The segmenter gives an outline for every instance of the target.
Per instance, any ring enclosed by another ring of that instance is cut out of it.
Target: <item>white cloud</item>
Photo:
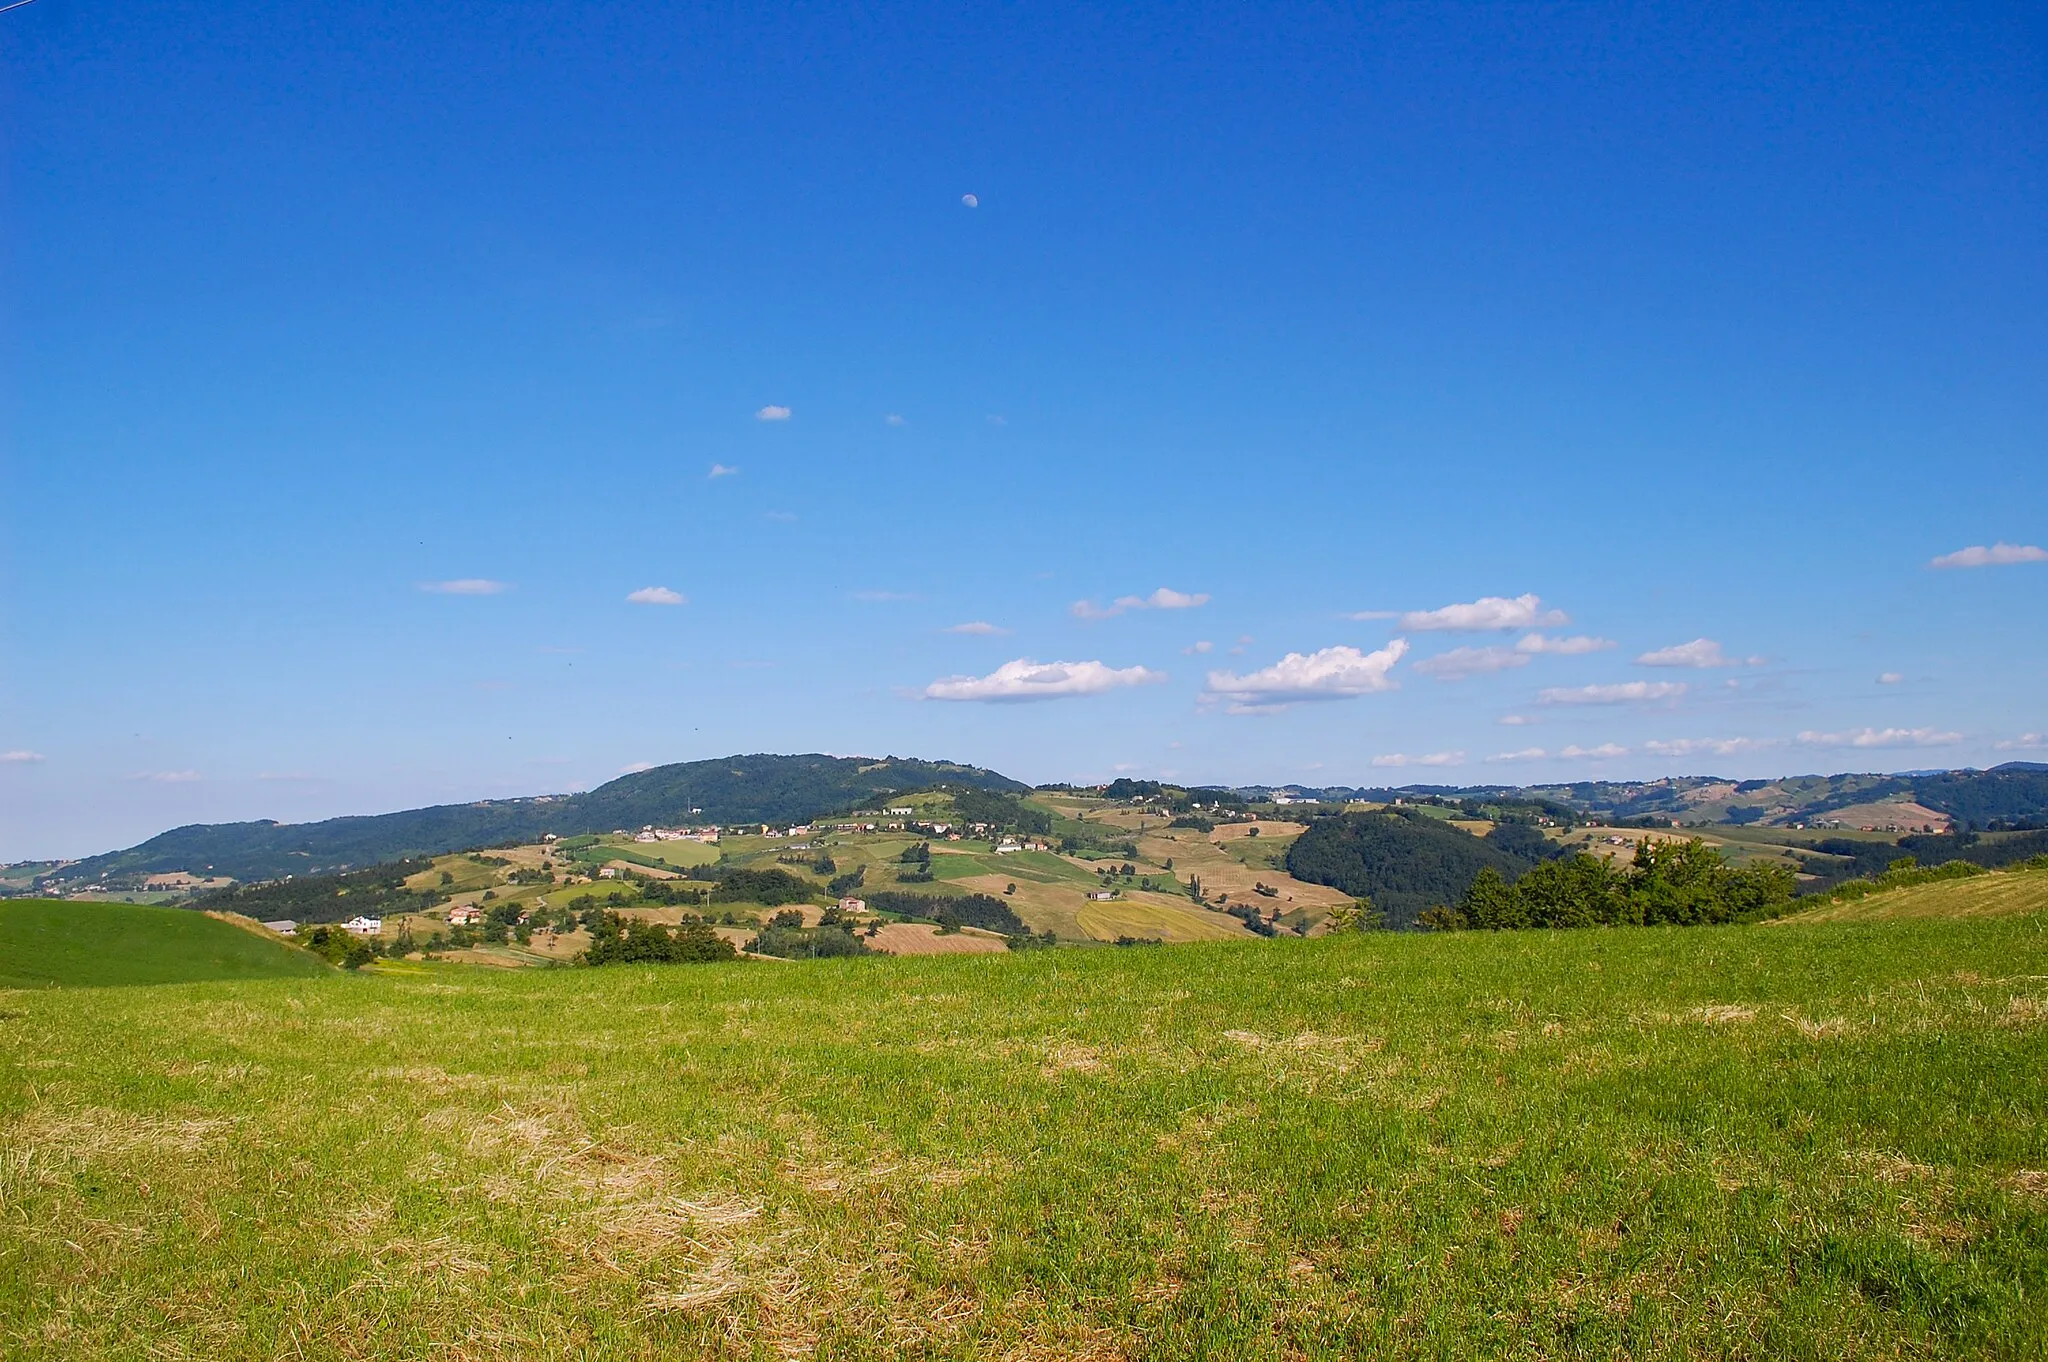
[[[1663,757],[1684,758],[1696,755],[1730,756],[1773,748],[1782,745],[1777,741],[1739,737],[1727,739],[1692,739],[1652,740],[1644,743],[1644,750],[1650,754]]]
[[[1526,594],[1515,598],[1485,597],[1473,602],[1448,605],[1434,610],[1406,612],[1400,616],[1401,628],[1414,631],[1487,631],[1552,627],[1569,623],[1568,617],[1562,610],[1544,610],[1538,595]]]
[[[1999,741],[1995,745],[1995,749],[2001,751],[2032,751],[2048,749],[2048,735],[2036,732],[2024,733],[2016,739]],[[13,753],[4,759],[13,759]],[[39,756],[31,759],[40,760]]]
[[[1678,698],[1688,690],[1687,683],[1634,681],[1623,683],[1589,685],[1575,688],[1553,687],[1539,691],[1538,702],[1547,705],[1578,704],[1611,704],[1636,703]]]
[[[1370,764],[1375,767],[1446,767],[1462,765],[1465,759],[1464,751],[1447,751],[1427,754],[1412,755],[1401,753],[1382,754],[1373,758]]]
[[[1677,667],[1703,669],[1762,665],[1764,658],[1754,656],[1746,659],[1727,657],[1718,641],[1702,637],[1689,642],[1647,652],[1635,659],[1638,665],[1656,667]]]
[[[1539,633],[1530,633],[1518,641],[1515,647],[1520,652],[1538,655],[1574,656],[1615,648],[1616,644],[1613,640],[1591,636],[1549,637]]]
[[[1397,638],[1381,649],[1368,654],[1348,646],[1336,646],[1309,653],[1290,653],[1271,666],[1245,675],[1224,671],[1211,672],[1207,679],[1207,697],[1229,700],[1231,713],[1268,712],[1302,701],[1343,699],[1395,689],[1398,684],[1387,675],[1408,649],[1407,641]]]
[[[1211,597],[1205,593],[1183,593],[1162,586],[1146,597],[1132,596],[1119,597],[1108,606],[1098,606],[1087,600],[1074,602],[1069,611],[1078,618],[1093,620],[1110,618],[1132,610],[1160,609],[1169,610],[1196,608],[1208,603]]]
[[[1939,730],[1929,727],[1911,729],[1893,728],[1865,728],[1833,733],[1803,730],[1798,736],[1798,741],[1805,746],[1833,748],[1912,748],[1945,746],[1961,741],[1963,735],[1957,732]]]
[[[1609,742],[1590,748],[1571,745],[1564,748],[1558,753],[1559,757],[1569,759],[1603,760],[1627,755],[1628,751],[1626,747]]]
[[[1490,762],[1516,762],[1544,759],[1548,754],[1545,749],[1538,747],[1531,747],[1515,751],[1499,753],[1486,759]]]
[[[988,622],[976,620],[945,627],[940,631],[951,634],[986,636],[1006,635],[1011,631]]]
[[[1975,568],[2036,562],[2048,562],[2048,550],[2032,545],[2017,545],[1999,541],[1988,547],[1979,545],[1967,547],[1932,559],[1928,566],[1935,569]]]
[[[417,584],[419,590],[427,593],[471,596],[493,595],[509,590],[509,584],[491,579],[468,578],[431,582],[422,582]]]
[[[1414,671],[1444,682],[1458,681],[1475,675],[1484,675],[1525,666],[1532,660],[1531,654],[1506,647],[1472,647],[1466,646],[1450,650],[1415,663]]]
[[[687,604],[687,597],[665,586],[648,586],[630,592],[626,597],[627,602],[646,605],[679,606]]]
[[[0,764],[29,764],[40,763],[46,760],[43,754],[25,749],[18,749],[0,753]]]
[[[891,413],[885,416],[885,424],[894,427],[901,427],[907,424],[906,420],[901,414]]]
[[[631,763],[620,769],[620,775],[633,774],[650,770],[655,768],[656,763],[642,760]]]
[[[1184,654],[1191,655],[1207,654],[1213,650],[1214,645],[1212,641],[1200,640],[1182,650]]]
[[[1389,610],[1366,610],[1342,614],[1340,618],[1359,622],[1380,621],[1398,618],[1401,612]]]
[[[1880,674],[1877,678],[1878,683],[1884,685],[1896,685],[1902,683],[1904,679],[1903,674],[1895,671],[1889,671]]]
[[[158,783],[189,783],[199,781],[201,777],[200,773],[192,770],[176,770],[172,771],[154,771],[133,773],[126,779]]]
[[[1496,722],[1505,726],[1525,726],[1533,724],[1537,721],[1528,716],[1517,714],[1508,714],[1500,717]]]
[[[1020,702],[1096,694],[1123,687],[1164,682],[1167,675],[1141,666],[1113,668],[1100,661],[1038,663],[1029,659],[1015,659],[983,677],[953,676],[934,681],[922,692],[925,699],[948,701]]]
[[[787,406],[770,404],[758,409],[755,415],[757,420],[768,422],[786,421],[792,417],[792,409]]]
[[[708,475],[709,479],[714,480],[724,477],[734,476],[738,475],[740,471],[737,467],[725,465],[721,463],[714,463]]]

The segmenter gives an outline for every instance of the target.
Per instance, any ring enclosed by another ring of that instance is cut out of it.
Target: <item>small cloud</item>
[[[0,753],[0,764],[35,764],[44,762],[46,758],[43,754],[25,749],[17,749]]]
[[[1626,747],[1610,742],[1589,748],[1572,745],[1563,748],[1558,754],[1559,758],[1567,759],[1604,760],[1627,755],[1629,751]]]
[[[1380,621],[1397,618],[1402,612],[1389,610],[1366,610],[1341,614],[1339,618],[1359,622]]]
[[[1490,762],[1514,762],[1538,760],[1546,758],[1548,754],[1542,747],[1530,747],[1514,751],[1499,753],[1486,759]]]
[[[982,636],[991,636],[1006,635],[1013,631],[985,621],[976,620],[945,627],[940,631],[951,634]]]
[[[1617,646],[1613,640],[1591,636],[1551,637],[1538,633],[1529,633],[1515,644],[1517,652],[1538,655],[1575,656],[1610,649]]]
[[[914,594],[882,590],[862,590],[851,593],[854,600],[866,603],[880,603],[907,601],[918,599]]]
[[[1537,721],[1531,717],[1519,714],[1508,714],[1500,717],[1496,722],[1505,726],[1525,726],[1533,724]]]
[[[783,510],[772,510],[764,513],[764,518],[772,522],[783,523],[795,523],[799,518],[796,513]]]
[[[190,783],[201,780],[201,774],[192,770],[176,770],[172,771],[153,771],[133,773],[126,778],[133,781],[172,784]]]
[[[1206,640],[1199,640],[1181,651],[1187,655],[1197,655],[1206,654],[1212,651],[1214,646],[1213,642]]]
[[[713,463],[708,476],[711,480],[738,475],[740,471],[737,467],[725,465],[721,463]]]
[[[642,760],[631,763],[621,768],[619,774],[624,775],[633,774],[655,769],[656,763]]]
[[[793,414],[791,407],[771,404],[758,409],[755,414],[757,420],[767,422],[779,422],[789,420]]]
[[[1721,643],[1702,637],[1689,642],[1647,652],[1638,656],[1635,663],[1643,666],[1705,669],[1763,665],[1763,657],[1733,658],[1724,654]]]
[[[2017,739],[1999,741],[1995,745],[1995,750],[2004,751],[2034,751],[2048,749],[2048,735],[2036,732],[2021,734]]]
[[[1905,729],[1895,727],[1880,729],[1867,727],[1859,729],[1832,733],[1805,730],[1797,736],[1801,745],[1814,747],[1867,749],[1882,748],[1917,748],[1945,746],[1960,742],[1963,736],[1960,732],[1943,731],[1928,727]]]
[[[1376,767],[1446,767],[1462,765],[1465,759],[1465,753],[1461,751],[1448,751],[1435,753],[1414,755],[1402,753],[1383,754],[1372,758],[1370,765]]]
[[[1070,609],[1071,613],[1078,618],[1093,620],[1110,618],[1132,610],[1174,610],[1196,608],[1207,604],[1211,598],[1207,593],[1184,593],[1162,586],[1148,596],[1121,596],[1107,606],[1098,606],[1087,600],[1074,602]]]
[[[1698,755],[1731,756],[1774,748],[1783,745],[1780,741],[1738,737],[1725,739],[1698,739],[1652,740],[1644,743],[1644,751],[1652,755],[1670,758],[1685,758]]]
[[[1880,674],[1877,678],[1878,685],[1894,685],[1901,684],[1905,679],[1902,673],[1894,671],[1888,671]]]
[[[645,605],[670,606],[681,606],[687,604],[687,597],[665,586],[648,586],[630,592],[625,598],[628,602]]]
[[[499,594],[509,589],[509,583],[489,579],[467,578],[441,581],[417,583],[417,588],[421,591],[436,594],[467,596],[482,596]]]
[[[962,195],[961,200],[962,205],[970,209],[977,208],[979,203],[978,196],[972,193],[967,193]]]
[[[1368,654],[1349,646],[1336,646],[1309,653],[1290,653],[1269,667],[1243,675],[1225,671],[1210,672],[1204,698],[1228,700],[1230,713],[1269,713],[1299,702],[1346,699],[1399,688],[1388,674],[1409,649],[1405,640],[1396,638],[1383,648]]]
[[[2048,550],[2032,545],[2017,545],[1999,541],[1990,546],[1971,546],[1931,559],[1928,566],[1935,569],[1976,568],[2048,561]]]
[[[1538,692],[1538,703],[1548,705],[1637,703],[1676,698],[1687,692],[1687,683],[1637,681],[1624,683],[1592,685],[1574,688],[1553,687]]]
[[[1484,675],[1525,666],[1532,660],[1531,655],[1518,649],[1503,647],[1459,647],[1423,660],[1414,665],[1417,672],[1443,682],[1457,681],[1476,675]]]
[[[1040,663],[1022,658],[1005,663],[987,676],[951,676],[931,683],[922,693],[924,699],[947,701],[1023,702],[1097,694],[1124,687],[1165,682],[1166,674],[1140,666],[1113,668],[1100,661]]]
[[[891,413],[885,416],[885,424],[894,427],[902,427],[907,424],[906,420],[901,414]]]
[[[1448,605],[1434,610],[1406,612],[1400,616],[1401,628],[1414,631],[1461,631],[1472,632],[1553,627],[1569,623],[1568,616],[1563,611],[1543,609],[1541,599],[1532,593],[1513,598],[1485,597],[1473,602]]]

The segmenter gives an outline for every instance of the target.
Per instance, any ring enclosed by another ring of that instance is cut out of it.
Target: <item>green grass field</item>
[[[308,953],[194,911],[119,904],[0,899],[0,988],[152,984],[206,980],[325,975],[330,968]]]
[[[1453,1357],[2041,1358],[2048,1344],[2048,915],[1714,929],[1380,936],[944,958],[505,972],[413,965],[393,973],[0,994],[0,1356],[27,1358],[1254,1358]]]

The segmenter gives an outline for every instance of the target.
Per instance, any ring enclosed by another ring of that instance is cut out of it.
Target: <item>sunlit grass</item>
[[[412,965],[399,975],[0,994],[0,1355],[31,1357],[898,1357],[1101,1358],[2041,1356],[2048,1345],[2048,923],[2037,915],[1963,922],[1344,938],[975,957],[504,973]]]

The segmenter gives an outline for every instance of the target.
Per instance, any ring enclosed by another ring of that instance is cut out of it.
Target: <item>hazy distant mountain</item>
[[[944,784],[1020,793],[1030,787],[984,768],[912,759],[756,754],[661,766],[620,777],[586,793],[448,805],[292,825],[266,821],[180,827],[130,849],[90,858],[62,871],[66,881],[183,870],[210,871],[246,881],[364,866],[415,855],[436,854],[543,835],[637,829],[647,824],[777,822],[802,821],[861,806],[878,796]]]

